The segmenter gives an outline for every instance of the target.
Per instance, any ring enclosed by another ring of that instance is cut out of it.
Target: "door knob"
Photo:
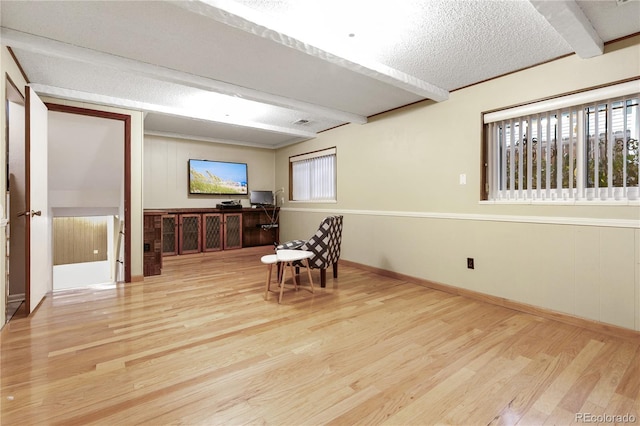
[[[18,212],[17,217],[26,216],[26,217],[33,216],[41,216],[41,212],[40,210],[36,211],[32,210],[30,211],[26,211]]]

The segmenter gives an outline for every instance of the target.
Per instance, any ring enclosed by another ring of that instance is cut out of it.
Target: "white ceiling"
[[[146,111],[145,129],[147,133],[274,148],[312,138],[319,132],[345,123],[365,123],[369,116],[425,99],[446,102],[450,91],[575,52],[585,59],[602,54],[602,43],[640,32],[640,0],[573,1],[519,0],[502,1],[406,0],[393,2],[378,0],[325,0],[316,2],[295,0],[107,1],[0,1],[2,44],[11,47],[34,89],[41,94]]]

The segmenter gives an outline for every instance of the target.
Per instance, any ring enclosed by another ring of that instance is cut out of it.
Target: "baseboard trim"
[[[488,295],[483,293],[423,279],[383,269],[346,260],[340,259],[339,263],[343,265],[353,267],[375,273],[388,277],[420,285],[435,290],[499,306],[521,312],[598,332],[600,332],[618,337],[636,339],[640,338],[640,332],[630,329],[580,317],[500,297]]]
[[[18,301],[24,301],[25,299],[25,293],[19,293],[17,294],[12,294],[8,295],[8,302],[10,303]]]
[[[136,275],[131,277],[131,282],[143,282],[144,280],[144,276],[140,275],[141,276]]]

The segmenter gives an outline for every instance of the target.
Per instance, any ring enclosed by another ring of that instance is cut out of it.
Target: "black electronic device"
[[[216,205],[216,208],[223,210],[233,210],[242,209],[242,205],[240,202],[234,201],[224,201]]]
[[[268,230],[280,227],[278,223],[260,223],[262,224],[257,224],[256,227],[261,229],[264,230]]]

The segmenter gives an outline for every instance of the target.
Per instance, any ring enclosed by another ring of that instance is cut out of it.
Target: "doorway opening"
[[[118,139],[107,150],[117,153],[118,167],[106,165],[110,177],[116,176],[117,188],[110,192],[104,188],[77,188],[68,191],[53,188],[53,192],[58,190],[56,203],[46,203],[51,216],[106,216],[111,225],[108,229],[111,245],[116,248],[109,251],[112,281],[131,282],[131,237],[130,233],[131,215],[131,117],[127,115],[55,104],[46,104],[47,113],[63,113],[67,116],[96,117],[119,123]],[[19,213],[25,211],[13,197],[21,198],[25,202],[28,194],[29,168],[23,165],[24,171],[12,161],[25,157],[28,121],[26,110],[28,102],[7,75],[7,105],[12,104],[7,109],[7,133],[11,132],[12,136],[7,135],[7,190],[5,204],[6,219],[0,220],[0,225],[5,226],[7,231],[6,282],[5,305],[7,322],[16,315],[15,307],[22,306],[26,308],[17,311],[17,315],[27,316],[30,312],[30,296],[31,284],[29,278],[30,257],[27,249],[28,230],[20,238]],[[93,156],[95,163],[89,165],[87,156],[80,155],[78,147],[86,146],[86,140],[78,142],[76,138],[75,148],[68,151],[66,156],[77,161],[67,170],[74,170],[83,165],[90,171],[104,170],[103,163],[106,156],[99,153]],[[104,182],[97,175],[92,174],[75,181],[86,183]],[[53,253],[52,227],[46,244],[52,261]],[[22,197],[17,184],[24,181]],[[78,200],[89,201],[86,205],[78,204]],[[50,262],[50,273],[53,277],[53,266]],[[49,280],[49,291],[54,289]],[[115,196],[118,203],[112,202]],[[107,205],[104,200],[111,200]],[[70,133],[64,138],[69,139]]]
[[[6,281],[5,304],[5,318],[7,322],[16,315],[20,315],[26,299],[26,275],[25,242],[26,236],[25,221],[18,217],[19,213],[26,210],[26,197],[25,134],[25,98],[7,74],[6,79],[6,166],[7,174],[6,179],[5,210],[2,215],[8,219],[4,223],[7,242],[6,246],[7,254],[5,261]]]
[[[120,257],[118,240],[120,236],[119,231],[119,218],[115,216],[90,216],[86,217],[53,217],[53,291],[82,287],[111,287],[123,279],[119,265]]]
[[[94,285],[114,284],[119,281],[130,282],[130,245],[128,232],[130,195],[130,116],[47,103],[49,111],[49,196],[54,224],[53,247],[53,290]],[[81,257],[74,259],[63,259],[72,250]],[[90,245],[100,240],[101,247]],[[101,236],[93,235],[98,228]],[[73,241],[65,246],[64,239]]]

